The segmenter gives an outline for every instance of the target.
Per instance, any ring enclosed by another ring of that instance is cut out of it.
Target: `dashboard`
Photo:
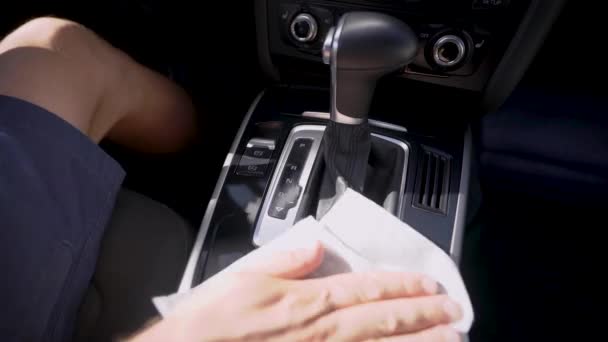
[[[545,40],[566,0],[256,0],[237,5],[221,1],[205,3],[204,16],[189,2],[182,0],[169,2],[162,0],[112,0],[81,3],[76,2],[27,0],[19,3],[9,11],[2,12],[0,31],[5,33],[31,17],[50,13],[82,22],[142,63],[162,71],[176,61],[187,66],[187,83],[198,86],[204,83],[224,84],[228,92],[234,91],[233,79],[249,82],[253,89],[268,80],[275,84],[328,86],[329,69],[322,63],[321,44],[329,27],[337,22],[342,14],[349,11],[373,11],[386,13],[402,20],[415,30],[421,44],[415,61],[396,75],[395,79],[413,80],[416,88],[426,87],[431,93],[444,90],[454,94],[453,88],[481,95],[484,111],[490,111],[503,102],[521,79]],[[558,48],[542,65],[557,64],[564,60],[581,60],[581,47],[589,44],[572,43],[569,49]],[[583,26],[577,25],[559,34],[570,37],[564,42],[583,41],[593,44]],[[195,53],[194,45],[222,53]],[[237,34],[214,34],[226,28]],[[570,54],[563,59],[563,50]],[[555,53],[560,53],[560,58],[555,58]],[[579,32],[576,37],[570,32]]]
[[[321,49],[324,38],[328,31],[344,13],[351,11],[372,11],[386,13],[402,20],[418,34],[419,47],[415,60],[398,73],[397,77],[482,93],[487,87],[510,47],[524,29],[542,33],[545,29],[546,18],[551,19],[551,12],[540,8],[550,5],[551,1],[525,0],[336,0],[332,1],[310,0],[260,0],[257,4],[256,13],[259,55],[266,73],[275,78],[286,79],[328,74],[322,63]],[[531,14],[542,26],[522,28],[530,19]],[[536,48],[528,46],[526,52],[533,56]],[[563,1],[553,1],[555,5]]]

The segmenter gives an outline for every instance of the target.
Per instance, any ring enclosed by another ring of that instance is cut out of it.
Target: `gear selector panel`
[[[288,211],[296,206],[299,197],[302,190],[302,186],[298,185],[304,165],[308,158],[314,140],[309,138],[299,138],[294,141],[293,146],[281,175],[268,212],[269,216],[279,219],[286,219]]]
[[[325,125],[299,125],[292,129],[283,148],[269,186],[262,202],[262,209],[257,221],[253,237],[254,246],[260,246],[271,240],[296,223],[298,210],[301,204],[304,190],[308,183],[317,156],[320,152],[321,143],[325,129]]]
[[[313,165],[317,159],[322,158],[321,144],[326,130],[326,125],[297,125],[290,132],[271,180],[270,186],[262,202],[262,210],[256,223],[252,241],[255,246],[261,246],[275,238],[290,228],[297,222],[300,211],[305,204],[303,198],[310,182],[312,182]],[[404,164],[394,171],[399,175],[399,189],[396,193],[396,210],[395,215],[399,217],[405,190],[407,164],[409,149],[406,144],[398,140],[378,134],[372,133],[373,139],[379,139],[398,148],[403,150]]]

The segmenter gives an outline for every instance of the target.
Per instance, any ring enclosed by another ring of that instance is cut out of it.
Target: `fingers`
[[[376,273],[354,273],[342,274],[325,278],[308,280],[301,285],[327,294],[328,304],[333,310],[375,301],[385,300],[406,297],[410,297],[427,296],[436,294],[438,290],[438,284],[433,280],[423,275],[411,273],[391,272],[380,272]]]
[[[323,259],[324,249],[321,243],[316,241],[312,246],[295,250],[277,253],[270,258],[258,264],[246,268],[244,271],[251,272],[257,272],[281,278],[290,279],[294,279],[301,278],[309,274],[318,268]]]
[[[461,342],[462,339],[459,333],[449,326],[437,326],[432,328],[411,334],[394,336],[372,339],[370,339],[366,342],[430,342],[428,341],[437,342]]]
[[[458,305],[445,295],[390,300],[359,305],[331,313],[319,323],[322,331],[330,332],[332,339],[343,341],[358,341],[412,333],[418,332],[439,325],[444,325],[459,320],[462,314]]]

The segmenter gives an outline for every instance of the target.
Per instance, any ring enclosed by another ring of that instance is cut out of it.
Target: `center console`
[[[320,151],[323,134],[329,122],[329,93],[323,90],[300,88],[273,87],[267,89],[255,99],[240,128],[226,159],[212,198],[206,212],[185,273],[180,288],[184,290],[200,283],[257,247],[262,245],[290,227],[311,211],[301,204],[311,200],[306,198],[307,189],[313,186],[315,163],[321,160]],[[460,254],[466,209],[466,195],[470,175],[471,139],[461,126],[458,134],[440,139],[420,135],[401,126],[371,119],[370,124],[372,138],[393,147],[401,154],[384,157],[388,159],[400,158],[394,193],[394,198],[382,199],[392,203],[392,213],[424,234],[457,260]],[[379,176],[375,181],[380,182],[388,177]],[[299,109],[304,106],[311,110],[304,112]]]
[[[472,138],[468,124],[485,98],[499,98],[498,83],[506,93],[517,78],[516,74],[503,72],[511,65],[519,65],[515,52],[518,46],[538,42],[550,21],[532,19],[540,13],[557,13],[557,1],[528,0],[256,0],[256,27],[260,65],[271,83],[253,102],[243,121],[225,161],[214,192],[207,209],[180,286],[180,291],[195,286],[254,249],[267,243],[308,215],[321,216],[344,187],[354,188],[430,239],[458,262],[461,253],[471,173]]]

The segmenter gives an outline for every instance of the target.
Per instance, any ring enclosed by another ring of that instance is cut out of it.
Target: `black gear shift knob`
[[[372,12],[351,12],[343,15],[336,26],[329,31],[325,40],[323,48],[323,59],[326,64],[330,64],[331,70],[331,119],[336,122],[346,124],[360,124],[366,121],[371,101],[377,80],[384,75],[399,69],[410,63],[416,54],[418,42],[416,34],[403,22],[391,16]]]

